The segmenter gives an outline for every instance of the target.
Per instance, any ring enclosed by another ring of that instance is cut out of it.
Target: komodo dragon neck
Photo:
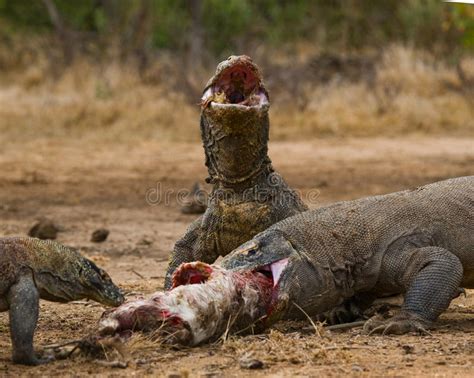
[[[230,188],[237,190],[241,188],[249,188],[264,180],[273,170],[270,159],[267,154],[268,148],[269,119],[267,111],[251,109],[245,112],[228,110],[215,114],[208,114],[204,111],[201,120],[201,130],[206,159],[206,164],[209,174],[208,182],[215,184],[219,187]]]

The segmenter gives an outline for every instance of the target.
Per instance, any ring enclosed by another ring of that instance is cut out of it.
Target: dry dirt
[[[0,154],[0,235],[25,235],[35,220],[43,216],[50,217],[60,225],[59,241],[78,248],[108,271],[116,282],[129,292],[129,297],[161,289],[168,253],[194,216],[180,214],[176,196],[178,191],[204,179],[203,154],[199,144],[174,144],[152,141],[104,144],[97,140],[66,140],[44,139],[21,143],[2,143]],[[289,376],[294,375],[472,375],[474,360],[474,292],[468,292],[467,298],[458,298],[440,319],[439,326],[430,336],[370,337],[361,334],[360,329],[328,333],[322,337],[289,325],[262,335],[232,338],[222,343],[190,349],[172,350],[135,337],[131,345],[132,361],[126,370],[110,368],[80,356],[34,368],[11,365],[7,313],[0,314],[0,375],[36,374],[59,375],[98,373],[128,375],[137,374],[198,376],[261,375]],[[358,139],[326,139],[294,143],[271,142],[270,153],[276,167],[313,207],[329,202],[408,188],[449,177],[474,174],[474,139],[464,138],[409,137]],[[104,308],[96,304],[84,302],[63,305],[42,301],[35,346],[81,338],[92,330]],[[245,355],[264,361],[264,370],[242,370],[238,362]],[[93,231],[105,227],[111,231],[107,242],[98,245],[89,241]],[[162,195],[160,204],[156,195],[160,190]]]

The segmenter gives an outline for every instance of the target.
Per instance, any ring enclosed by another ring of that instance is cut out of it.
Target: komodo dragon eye
[[[101,279],[105,281],[109,281],[111,280],[110,277],[105,271],[101,270],[100,275]]]
[[[255,249],[251,249],[247,251],[247,256],[254,256],[257,252],[257,250]]]
[[[241,254],[247,256],[255,256],[258,250],[258,244],[253,242],[252,243],[248,245],[243,247],[239,252]]]

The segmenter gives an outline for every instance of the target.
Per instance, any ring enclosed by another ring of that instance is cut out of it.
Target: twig
[[[323,327],[324,330],[345,330],[354,328],[361,327],[365,324],[365,321],[354,321],[356,322],[343,323],[334,325],[326,326]],[[314,329],[313,327],[303,327],[303,331],[310,331]]]
[[[41,347],[44,349],[53,349],[62,347],[75,344],[78,344],[82,342],[82,339],[77,339],[79,340],[73,340],[66,342],[62,343],[48,344]]]
[[[87,307],[104,307],[101,304],[87,301],[72,301],[74,302],[69,302],[70,304],[75,305],[83,305]]]
[[[240,330],[235,332],[235,333],[233,334],[238,335],[242,333],[247,331],[247,330],[251,328],[253,329],[258,322],[266,318],[266,315],[263,316],[257,319],[246,327]]]
[[[231,324],[232,316],[229,316],[225,332],[224,333],[221,337],[222,340],[225,344],[225,342],[227,339],[231,326]]]
[[[130,273],[131,272],[135,274],[142,279],[146,279],[145,278],[144,276],[133,269],[130,269]]]
[[[325,329],[330,330],[344,330],[358,327],[362,327],[365,323],[367,321],[361,320],[363,321],[357,321],[346,323],[339,324],[327,326],[323,328]]]
[[[312,327],[316,334],[320,337],[322,337],[322,336],[318,327],[314,322],[312,319],[300,306],[293,302],[293,303],[307,318],[310,322],[312,326]],[[309,326],[308,328],[310,329]]]

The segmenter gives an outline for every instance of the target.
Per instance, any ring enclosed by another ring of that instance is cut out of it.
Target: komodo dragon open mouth
[[[248,107],[268,105],[269,103],[268,93],[264,87],[259,69],[248,56],[231,56],[217,67],[216,73],[209,81],[204,91],[201,104],[203,108],[210,106],[235,106]]]

